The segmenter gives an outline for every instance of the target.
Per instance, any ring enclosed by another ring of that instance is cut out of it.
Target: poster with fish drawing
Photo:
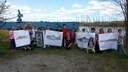
[[[26,30],[27,31],[23,30],[17,30],[19,31],[14,31],[14,36],[16,47],[20,47],[23,46],[31,44],[30,43],[30,36],[28,31]]]
[[[63,34],[64,33],[55,31],[50,30],[46,30],[46,35],[45,33],[44,41],[45,45],[59,46],[62,46],[62,42]]]
[[[104,34],[99,34],[99,44],[100,50],[114,49],[117,49],[118,36],[117,33],[108,33]]]
[[[35,32],[36,41],[37,43],[37,47],[43,47],[44,45],[44,40],[43,35],[43,31],[41,32]]]
[[[95,33],[88,33],[78,32],[77,35],[77,43],[78,47],[83,49],[84,48],[88,48],[88,44],[89,38],[93,37],[95,40]]]

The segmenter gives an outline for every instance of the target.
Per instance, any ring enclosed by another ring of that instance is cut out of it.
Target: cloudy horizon
[[[113,1],[109,0],[103,0],[105,1],[97,0],[67,0],[69,1],[65,0],[7,0],[7,5],[10,5],[10,9],[9,9],[10,14],[7,16],[12,17],[16,17],[18,12],[16,11],[19,10],[20,10],[23,15],[24,15],[22,19],[24,20],[22,21],[42,21],[63,22],[72,21],[79,22],[84,21],[88,22],[99,21],[114,21],[118,20],[120,21],[124,20],[124,17],[122,13],[121,15],[122,10],[121,10],[120,6],[115,5],[115,3]],[[13,18],[15,19],[8,20],[11,21],[16,21],[17,18]]]

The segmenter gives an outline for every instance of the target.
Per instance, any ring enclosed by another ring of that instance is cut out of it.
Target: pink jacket
[[[71,31],[70,34],[71,39],[75,39],[76,37],[76,35],[74,31]]]
[[[10,39],[14,39],[14,34],[12,30],[11,31],[10,29],[9,34]]]

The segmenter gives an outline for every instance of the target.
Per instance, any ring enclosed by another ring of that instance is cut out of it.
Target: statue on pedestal
[[[22,18],[20,17],[23,17],[23,14],[20,13],[20,10],[18,10],[18,12],[17,17],[18,17],[17,21],[18,23],[22,23]]]

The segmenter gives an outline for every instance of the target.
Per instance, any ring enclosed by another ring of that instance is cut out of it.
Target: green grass
[[[10,56],[9,49],[9,42],[1,42],[0,40],[0,61],[9,57]]]
[[[102,57],[102,58],[106,59],[110,58],[122,61],[126,59],[127,61],[128,57],[126,56],[121,56],[115,51],[108,53],[107,52],[100,54],[89,54],[85,53],[85,50],[81,50],[77,48],[74,49],[75,53],[77,51],[82,54],[79,55],[85,54],[83,55],[85,55],[92,58],[93,59]],[[23,53],[28,53],[28,51],[26,51],[18,49],[14,52],[10,52],[9,49],[9,44],[11,43],[7,42],[0,42],[0,60],[5,59],[9,57],[14,56],[19,54],[19,55]],[[48,48],[37,48],[33,50],[35,51],[29,51],[29,53],[33,54],[34,53],[38,53],[45,52],[49,54],[51,53],[60,54],[64,53],[66,50],[62,48],[52,47]],[[125,49],[128,53],[128,48],[126,48]]]
[[[4,42],[6,41],[2,42],[4,41],[0,41],[0,61],[1,61],[17,56],[23,56],[27,54],[36,54],[45,52],[47,54],[52,54],[52,53],[56,54],[60,53],[60,51],[64,52],[62,51],[65,49],[61,50],[60,49],[60,48],[53,47],[51,48],[35,48],[34,51],[25,51],[17,48],[16,51],[13,52],[9,51],[10,43],[8,41]]]

